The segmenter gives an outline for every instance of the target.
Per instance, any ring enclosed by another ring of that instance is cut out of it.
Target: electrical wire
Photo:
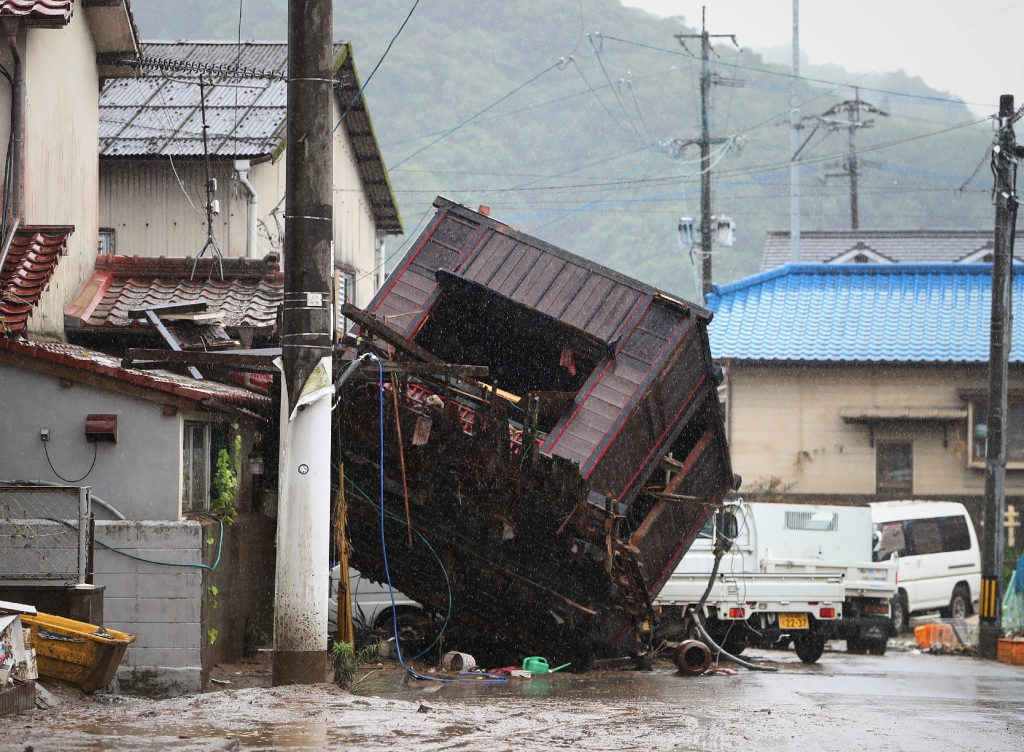
[[[792,80],[792,79],[836,87],[800,105],[801,107],[839,89],[850,86],[855,82],[876,71],[866,73],[845,83],[805,76],[795,76],[790,72],[778,71],[719,60],[709,60],[709,65],[716,65],[781,77]],[[992,107],[991,103],[968,102],[961,99],[915,94],[865,86],[860,86],[861,90],[876,93],[950,104]],[[599,34],[602,39],[619,42],[629,45],[700,61],[701,57],[692,54],[603,34]]]
[[[161,561],[135,555],[114,547],[94,538],[94,542],[104,548],[118,554],[137,561],[158,565],[174,567],[197,568],[212,572],[215,571],[221,560],[224,526],[223,520],[219,519],[220,533],[216,558],[213,566],[200,563],[185,563]],[[78,526],[74,525],[67,521],[54,518],[45,518],[50,521],[58,522],[74,530],[78,531]]]
[[[378,366],[379,380],[379,457],[380,479],[380,523],[382,556],[392,607],[392,614],[396,613],[394,590],[391,580],[385,533],[385,486],[384,413],[384,380],[381,360],[377,357],[373,356]],[[487,683],[506,683],[510,680],[502,675],[464,671],[459,674],[468,674],[478,678],[470,679],[451,679],[422,675],[406,665],[402,655],[398,632],[397,616],[392,622],[397,657],[402,668],[413,677],[423,680],[447,683],[482,682]]]
[[[457,131],[470,124],[480,116],[536,81],[555,68],[562,68],[566,62],[565,57],[560,59],[510,91],[473,115],[449,129],[443,131],[440,136],[412,153],[388,169],[394,169],[409,161]]]
[[[603,62],[597,46],[594,42],[592,36],[588,35],[591,46],[605,79],[628,122],[642,144],[647,142],[634,123],[611,80]]]
[[[453,609],[453,598],[449,576],[442,560],[426,538],[417,528],[412,527],[413,532],[418,536],[434,556],[445,578],[448,597],[448,608],[444,622],[436,638],[423,650],[409,660],[416,660],[427,654],[433,647],[437,645],[448,627]],[[379,511],[372,499],[346,475],[344,480],[368,502],[375,511]],[[404,524],[405,520],[386,512],[387,519]]]
[[[406,17],[396,32],[379,60],[371,72],[341,116],[333,131],[336,132],[355,103],[359,101],[365,89],[387,56],[398,37],[410,19],[419,4],[420,0],[415,0]]]
[[[98,442],[92,442],[94,447],[94,456],[88,470],[84,475],[77,479],[73,480],[65,478],[58,473],[48,455],[48,441],[44,441],[43,444],[46,457],[49,467],[58,478],[63,481],[70,484],[78,483],[88,477],[91,473],[95,466],[98,454]]]

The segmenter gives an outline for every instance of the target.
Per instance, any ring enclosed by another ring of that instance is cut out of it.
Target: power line
[[[914,94],[865,86],[861,86],[861,90],[877,93],[949,104],[991,107],[992,103],[981,103],[930,95]],[[600,34],[601,38],[651,50],[699,61],[701,58],[692,54],[604,34]],[[791,79],[795,77],[791,73],[778,71],[719,60],[710,62],[711,64]],[[803,104],[807,104],[831,92],[851,85],[856,81],[878,71],[872,71],[844,83],[805,76],[796,76],[796,80],[836,87],[830,91]]]
[[[410,19],[419,4],[420,0],[415,0],[411,8],[406,17],[392,38],[386,49],[370,74],[360,88],[341,116],[338,122],[333,130],[336,132],[355,103],[359,100],[367,86],[387,56],[398,37]]]
[[[481,115],[492,109],[518,92],[539,79],[547,73],[556,68],[563,69],[566,64],[566,58],[561,58],[547,68],[541,71],[529,79],[462,122],[443,132],[440,136],[414,152],[388,169],[396,168],[407,162],[472,122]]]
[[[614,96],[631,127],[642,144],[647,142],[633,121],[627,110],[610,78],[602,60],[597,45],[594,43],[592,35],[588,34],[587,36],[604,77]]]

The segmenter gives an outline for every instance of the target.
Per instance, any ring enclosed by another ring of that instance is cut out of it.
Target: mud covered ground
[[[265,666],[220,667],[220,679],[233,682],[203,695],[157,701],[113,695],[76,696],[63,691],[64,703],[56,709],[38,710],[3,721],[0,751],[101,750],[223,750],[374,749],[519,751],[564,748],[587,750],[841,750],[1024,749],[1024,669],[967,658],[890,651],[885,657],[847,655],[836,642],[817,665],[801,665],[791,652],[748,651],[780,667],[778,674],[744,672],[735,676],[681,677],[667,660],[657,663],[653,672],[605,669],[582,675],[563,674],[500,685],[474,683],[446,684],[410,680],[390,664],[366,681],[374,696],[357,696],[329,685],[279,688],[249,686],[263,681]]]

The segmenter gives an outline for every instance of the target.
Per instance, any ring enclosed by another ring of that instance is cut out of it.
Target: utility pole
[[[792,68],[791,91],[790,131],[791,139],[790,196],[790,216],[791,262],[798,263],[800,259],[800,180],[798,156],[800,148],[800,135],[801,121],[799,105],[799,67],[800,61],[799,38],[799,0],[793,0],[792,19]]]
[[[873,127],[874,119],[861,120],[861,111],[884,116],[889,114],[869,103],[861,100],[859,87],[854,87],[855,99],[846,100],[827,110],[817,117],[819,124],[830,130],[846,129],[848,133],[848,154],[841,173],[835,174],[827,174],[826,177],[849,177],[850,193],[850,209],[851,229],[859,229],[858,182],[860,162],[856,149],[856,133],[859,129]],[[847,116],[846,120],[837,119],[837,116],[845,112]]]
[[[711,171],[710,148],[713,141],[710,136],[708,111],[712,78],[709,62],[709,55],[711,49],[710,38],[729,38],[738,47],[734,34],[709,34],[706,28],[706,8],[702,8],[702,30],[700,34],[682,34],[674,35],[686,50],[684,39],[701,39],[701,69],[700,86],[701,108],[701,134],[699,142],[701,157],[701,225],[702,292],[706,299],[712,284],[712,267],[711,244],[712,239],[711,218]],[[721,82],[731,86],[741,82],[731,82],[726,79]],[[721,143],[722,139],[715,142]]]
[[[332,384],[332,289],[331,278],[333,225],[331,104],[333,76],[333,13],[331,0],[288,0],[288,59],[283,328],[282,383],[273,673],[273,685],[326,682],[326,661],[330,523],[330,428]]]
[[[982,574],[980,601],[979,656],[996,660],[998,639],[1001,635],[1004,552],[1003,536],[1005,509],[1006,437],[1008,363],[1012,326],[1012,262],[1017,210],[1016,181],[1016,163],[1024,154],[1024,148],[1017,147],[1013,126],[1015,116],[1013,95],[1001,95],[1000,100],[997,142],[993,147],[992,166],[995,177],[994,194],[996,208],[992,282],[989,376],[985,491],[983,513]]]

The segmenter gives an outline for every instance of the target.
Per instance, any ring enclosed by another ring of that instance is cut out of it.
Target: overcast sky
[[[1024,58],[1015,39],[1024,27],[1024,0],[802,0],[800,7],[800,47],[813,64],[835,63],[855,72],[902,69],[925,80],[932,87],[950,92],[969,102],[984,104],[972,108],[982,115],[996,110],[1000,93],[1014,93],[1018,108],[1024,101]],[[661,16],[684,15],[689,26],[700,27],[701,6],[706,4],[708,29],[712,33],[735,33],[740,44],[759,51],[791,45],[792,0],[623,0],[625,5],[639,7]],[[771,61],[782,62],[784,49],[772,49]]]

